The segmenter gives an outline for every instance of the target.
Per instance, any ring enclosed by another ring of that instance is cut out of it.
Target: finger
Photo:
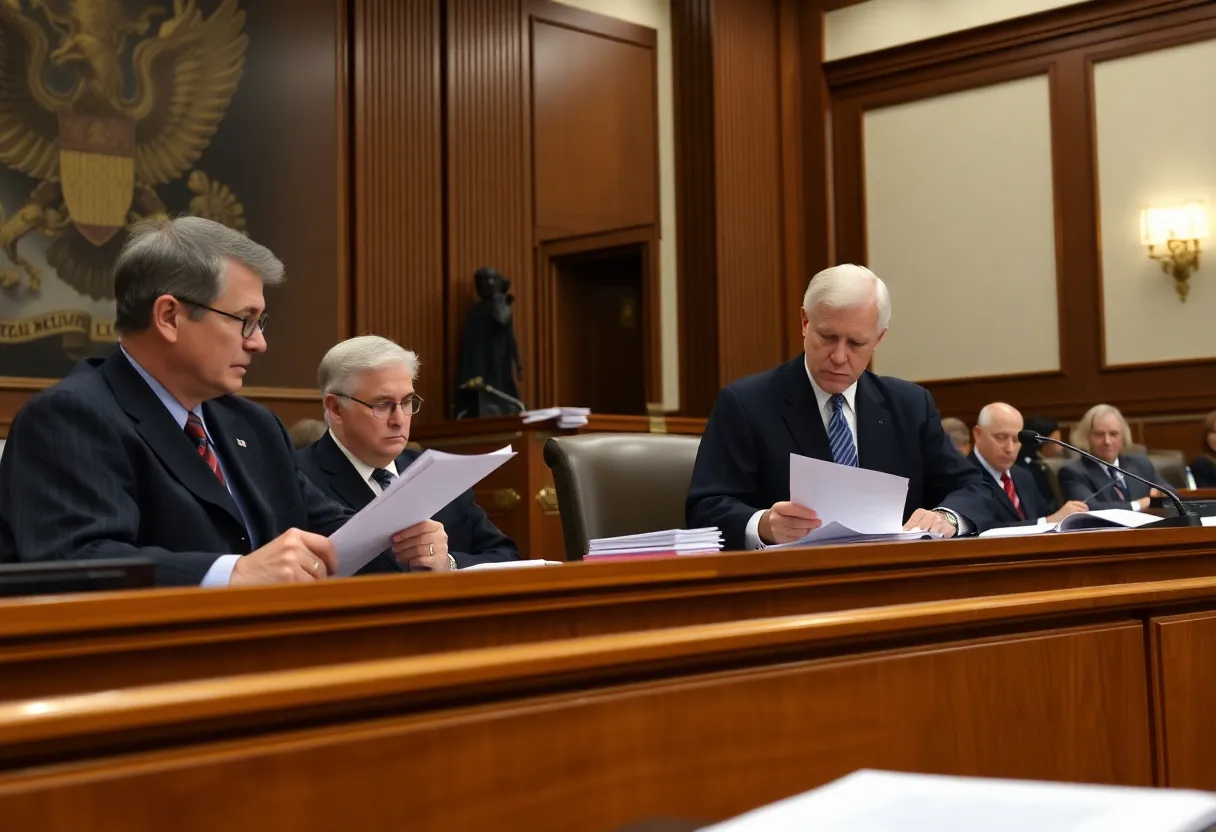
[[[407,562],[411,569],[416,570],[420,570],[435,571],[437,558],[434,558],[429,555],[422,555],[409,558]]]
[[[330,540],[324,536],[309,534],[307,539],[303,541],[307,547],[308,555],[314,557],[324,568],[324,572],[328,575],[336,574],[338,567],[338,560],[335,548]]]
[[[790,518],[817,519],[817,514],[812,510],[803,506],[790,502],[780,502],[771,507],[774,514]]]
[[[415,537],[418,537],[428,533],[432,533],[443,528],[441,524],[433,520],[425,520],[397,532],[393,537],[394,541],[404,540]]]
[[[812,530],[819,527],[822,523],[817,519],[791,518],[782,518],[772,524],[776,528],[794,532],[804,532]]]

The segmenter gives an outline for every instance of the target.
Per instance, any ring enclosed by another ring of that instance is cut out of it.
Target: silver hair
[[[415,352],[405,349],[390,339],[374,335],[366,335],[348,339],[337,344],[329,350],[321,360],[318,370],[318,385],[323,396],[330,394],[349,394],[349,387],[355,376],[365,372],[375,371],[397,366],[405,366],[412,379],[417,377],[420,362]]]
[[[1085,451],[1091,451],[1089,439],[1096,419],[1108,415],[1116,416],[1121,426],[1123,442],[1126,444],[1131,442],[1131,434],[1130,427],[1120,411],[1115,407],[1108,404],[1099,404],[1090,408],[1072,428],[1070,438],[1071,444],[1075,445]]]
[[[868,268],[853,264],[841,264],[826,269],[813,276],[804,295],[803,308],[809,317],[814,309],[821,306],[830,309],[846,309],[864,305],[876,300],[878,307],[878,331],[882,332],[889,327],[891,315],[891,304],[889,292],[884,282]]]
[[[247,266],[268,286],[279,286],[284,280],[284,265],[270,250],[236,231],[216,222],[198,217],[162,218],[136,224],[118,256],[114,269],[114,291],[116,302],[115,328],[121,333],[141,331],[151,325],[152,309],[157,298],[167,294],[191,303],[211,305],[224,289],[225,273],[230,260]],[[197,319],[205,310],[195,308],[190,314]]]

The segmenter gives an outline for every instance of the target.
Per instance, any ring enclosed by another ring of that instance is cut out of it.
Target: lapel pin
[[[237,437],[236,442],[238,446],[243,448],[247,447],[245,441],[242,439],[238,438]]]

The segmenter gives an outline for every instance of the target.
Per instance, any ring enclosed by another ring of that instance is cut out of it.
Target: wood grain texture
[[[396,340],[422,357],[432,356],[438,370],[445,352],[445,305],[441,20],[439,0],[402,3],[391,0],[355,0],[353,10],[354,212],[355,334],[376,334]],[[444,376],[440,371],[422,374],[416,386],[423,398],[439,404],[444,398]],[[443,407],[424,408],[416,418],[420,424],[443,418]]]
[[[1211,765],[1209,752],[1216,737],[1216,726],[1211,717],[1212,702],[1216,700],[1216,613],[1202,612],[1155,618],[1151,623],[1152,666],[1158,677],[1158,728],[1164,766],[1163,786],[1216,790],[1216,774]]]
[[[530,90],[528,40],[521,0],[450,0],[444,4],[447,66],[445,117],[448,233],[447,242],[448,271],[447,302],[448,345],[446,366],[436,362],[434,372],[442,372],[450,393],[459,364],[459,338],[469,307],[477,301],[473,275],[482,266],[494,266],[512,281],[511,291],[515,296],[515,331],[525,372],[521,384],[522,399],[530,405],[535,403],[536,379],[534,355],[535,315],[532,260]]]

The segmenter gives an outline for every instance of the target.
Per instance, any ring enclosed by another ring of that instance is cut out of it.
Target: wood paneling
[[[437,372],[423,372],[416,387],[422,397],[439,403],[444,397],[444,377],[439,368],[445,353],[444,316],[445,275],[443,250],[444,228],[440,1],[430,0],[403,3],[392,0],[355,0],[353,34],[354,71],[353,98],[355,168],[353,187],[354,218],[355,334],[376,334],[392,338],[425,357],[433,355]],[[424,408],[417,418],[422,424],[443,417],[442,407]]]
[[[1216,773],[1211,764],[1211,750],[1216,739],[1216,722],[1211,717],[1212,704],[1216,701],[1216,614],[1207,612],[1156,618],[1152,623],[1152,664],[1159,677],[1157,696],[1157,727],[1164,765],[1162,786],[1216,790]]]
[[[827,64],[824,68],[832,99],[837,252],[842,261],[866,262],[864,163],[861,151],[861,122],[867,109],[921,99],[1045,71],[1051,80],[1061,347],[1061,372],[1004,377],[986,377],[926,383],[943,413],[971,420],[986,402],[1010,401],[1025,413],[1038,412],[1073,420],[1100,400],[1115,404],[1129,416],[1193,412],[1216,407],[1210,383],[1216,360],[1113,369],[1101,367],[1101,265],[1098,252],[1097,182],[1091,68],[1094,61],[1185,41],[1216,37],[1216,5],[1208,0],[1109,0],[1078,5]],[[1034,321],[1027,321],[1027,337],[1032,337]]]
[[[447,318],[449,334],[446,366],[438,357],[424,373],[442,373],[450,394],[458,367],[459,338],[469,307],[477,300],[472,274],[482,266],[494,266],[511,280],[514,297],[515,332],[525,373],[520,385],[522,399],[532,407],[536,402],[536,367],[534,359],[535,307],[533,283],[531,201],[531,156],[529,107],[528,40],[521,0],[448,0],[444,5],[446,28],[446,169],[448,236]]]

